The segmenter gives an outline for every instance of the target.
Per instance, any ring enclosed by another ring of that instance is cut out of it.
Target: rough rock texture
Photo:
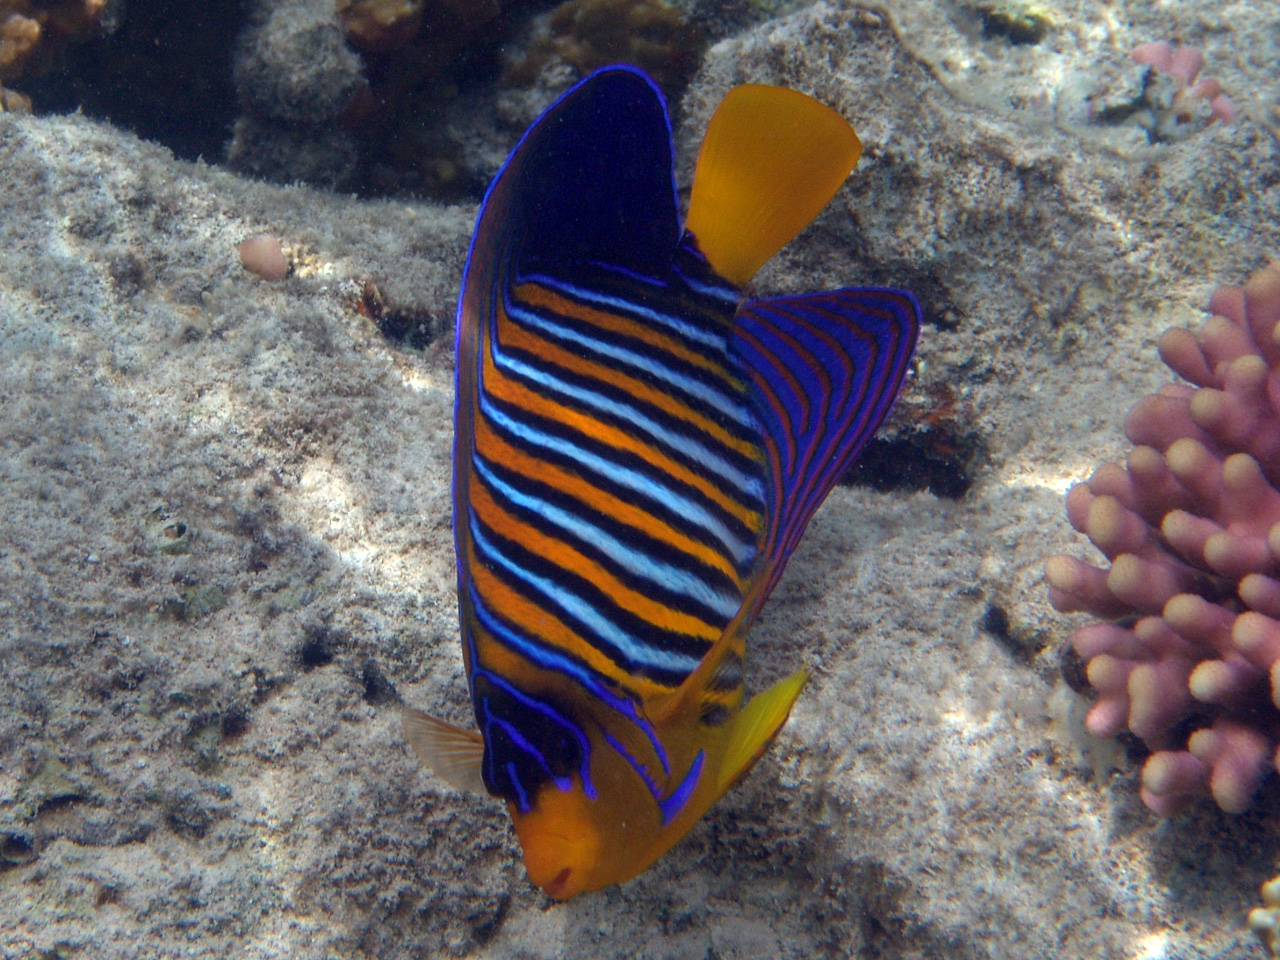
[[[828,100],[860,128],[866,158],[828,212],[758,279],[765,292],[887,281],[916,288],[929,314],[915,378],[892,428],[906,435],[925,425],[940,396],[982,441],[964,498],[839,488],[817,516],[749,643],[757,689],[806,662],[815,676],[775,747],[752,775],[650,872],[622,887],[553,907],[525,883],[505,814],[490,801],[454,794],[416,767],[399,733],[397,700],[465,718],[449,529],[450,321],[473,209],[357,202],[312,191],[250,184],[84,120],[0,116],[0,874],[0,953],[7,957],[671,957],[1255,957],[1244,917],[1279,853],[1274,785],[1240,818],[1205,803],[1160,822],[1139,801],[1138,764],[1082,732],[1083,703],[1058,680],[1057,643],[1079,622],[1052,612],[1039,577],[1044,557],[1074,542],[1060,503],[1067,486],[1122,450],[1121,413],[1169,378],[1154,349],[1164,327],[1197,324],[1209,291],[1280,253],[1277,141],[1249,116],[1154,148],[1140,132],[1089,124],[1084,96],[1140,42],[1169,36],[1206,50],[1207,68],[1237,102],[1277,102],[1278,17],[1273,8],[1061,5],[1039,46],[983,38],[977,8],[921,0],[886,11],[819,3],[715,45],[684,100],[677,138],[685,187],[704,120],[725,89],[744,80],[786,83]],[[294,273],[271,284],[243,270],[235,246],[262,231],[280,236]]]
[[[336,121],[364,84],[362,61],[348,45],[337,21],[332,0],[297,0],[289,3],[256,3],[250,25],[238,41],[233,74],[241,110],[226,152],[232,169],[278,182],[305,182],[330,187],[348,182],[357,162],[358,147],[350,133]]]

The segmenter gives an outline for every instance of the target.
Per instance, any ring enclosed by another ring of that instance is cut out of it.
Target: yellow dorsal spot
[[[784,88],[750,84],[731,89],[713,115],[698,158],[686,227],[696,237],[699,248],[719,275],[741,287],[822,210],[852,170],[861,152],[861,144],[850,124],[834,110],[804,94]]]

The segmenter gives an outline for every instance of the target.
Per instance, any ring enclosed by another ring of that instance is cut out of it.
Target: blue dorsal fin
[[[768,523],[761,556],[769,577],[758,596],[763,603],[813,514],[880,425],[899,392],[917,338],[921,316],[919,304],[909,292],[888,289],[851,288],[821,293],[746,302],[738,312],[729,347],[752,385],[753,402],[762,426],[769,478]]]
[[[638,70],[617,65],[598,70],[570,89],[535,122],[509,157],[486,196],[481,220],[489,213],[515,236],[516,275],[555,267],[568,261],[590,259],[650,274],[667,266],[680,233],[678,207],[674,180],[671,129],[664,100],[652,81]]]

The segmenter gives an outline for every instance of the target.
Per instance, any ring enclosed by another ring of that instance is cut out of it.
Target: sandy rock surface
[[[806,663],[815,675],[771,753],[668,857],[630,884],[555,906],[527,884],[506,815],[494,801],[457,794],[417,767],[398,730],[401,700],[462,721],[468,715],[457,634],[449,503],[452,315],[474,209],[351,199],[248,182],[83,118],[0,117],[0,957],[33,957],[935,958],[1241,958],[1261,956],[1242,920],[1280,855],[1280,794],[1272,782],[1249,814],[1229,818],[1207,804],[1172,822],[1157,821],[1139,802],[1134,760],[1082,733],[1083,702],[1059,680],[1057,647],[1075,621],[1051,612],[1041,580],[1043,557],[1076,543],[1061,505],[1065,487],[1126,449],[1119,424],[1132,401],[1170,379],[1153,346],[1165,326],[1198,323],[1210,291],[1280,254],[1280,145],[1268,124],[1280,96],[1278,6],[1054,2],[1049,38],[1032,47],[985,37],[975,8],[920,0],[887,8],[823,3],[790,12],[714,45],[677,113],[681,184],[687,186],[704,122],[726,89],[743,81],[787,84],[821,97],[856,123],[865,159],[828,211],[757,279],[766,294],[877,281],[917,289],[929,315],[907,400],[947,394],[978,446],[964,498],[839,487],[819,512],[749,642],[756,689]],[[1133,45],[1167,37],[1201,47],[1242,116],[1153,147],[1139,130],[1090,123],[1083,97],[1123,74]],[[236,244],[265,230],[281,237],[293,271],[272,284],[243,269]],[[418,330],[417,350],[384,333]]]

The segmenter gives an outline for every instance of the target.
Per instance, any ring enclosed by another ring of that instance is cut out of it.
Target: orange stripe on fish
[[[740,389],[745,386],[723,366],[700,352],[690,349],[678,339],[662,333],[632,318],[590,308],[539,284],[525,282],[515,286],[512,291],[513,299],[533,307],[542,307],[555,314],[576,319],[601,329],[635,339],[656,349],[700,368]]]
[[[587,414],[558,403],[501,373],[494,365],[491,357],[487,356],[482,360],[482,371],[486,388],[493,397],[547,419],[556,421],[582,434],[592,436],[615,449],[635,455],[656,471],[671,478],[673,482],[692,488],[731,515],[746,528],[760,530],[762,520],[760,512],[744,505],[716,484],[668,455],[651,443],[644,442],[624,429],[606,424]]]
[[[741,591],[742,580],[731,559],[704,543],[690,537],[670,523],[656,517],[642,508],[584,480],[581,476],[528,454],[506,441],[483,420],[477,420],[475,447],[481,455],[554,487],[563,494],[598,512],[607,514],[645,536],[659,539],[672,548],[720,572]]]
[[[530,334],[521,327],[502,316],[498,326],[498,337],[503,349],[524,351],[566,372],[610,386],[629,395],[632,400],[662,412],[713,442],[745,458],[760,459],[761,453],[756,445],[733,434],[720,423],[700,413],[690,405],[638,378],[577,355],[544,339]]]

